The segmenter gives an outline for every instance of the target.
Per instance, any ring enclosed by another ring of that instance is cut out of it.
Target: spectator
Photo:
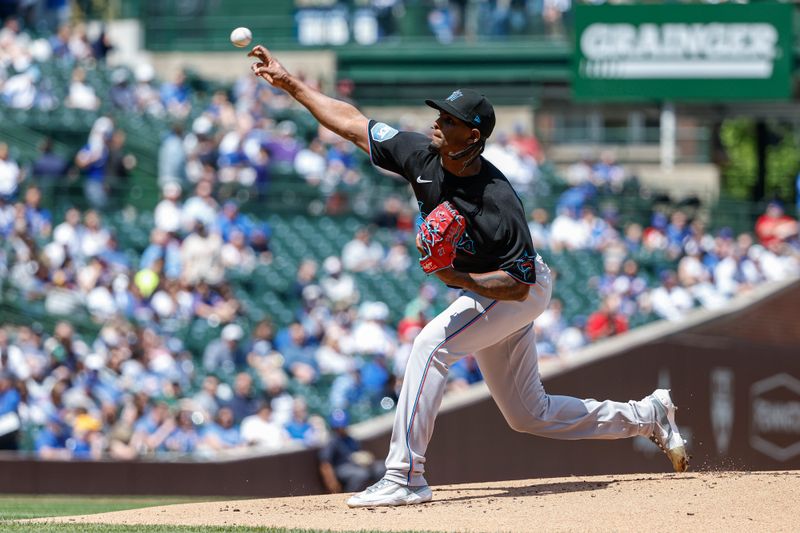
[[[242,233],[246,240],[254,229],[254,225],[248,217],[240,213],[238,205],[232,201],[227,201],[223,206],[221,213],[216,217],[216,226],[222,237],[225,242],[229,242],[233,232],[237,231]]]
[[[488,144],[483,156],[505,175],[518,192],[528,192],[538,172],[537,163],[533,158],[519,152],[516,146],[511,144],[508,135],[500,132],[494,142]]]
[[[57,225],[53,232],[53,241],[65,248],[68,254],[72,257],[78,257],[81,252],[81,245],[80,236],[83,230],[80,224],[81,214],[77,208],[71,207],[66,211],[64,220],[61,224]]]
[[[683,317],[685,313],[693,307],[693,300],[689,292],[684,289],[677,284],[677,277],[675,271],[665,271],[660,275],[662,285],[652,290],[650,294],[650,298],[653,310],[659,317],[671,320],[678,320]]]
[[[7,106],[14,109],[31,109],[41,97],[37,85],[39,74],[37,68],[29,65],[20,65],[18,61],[18,73],[8,78],[6,82],[0,85],[2,99]],[[26,57],[22,62],[28,62]]]
[[[102,208],[106,206],[108,199],[108,192],[105,174],[109,155],[108,143],[113,131],[113,124],[108,117],[100,117],[95,122],[90,132],[88,141],[75,157],[75,162],[77,166],[85,176],[85,193],[93,207]]]
[[[102,226],[102,222],[99,213],[94,210],[88,210],[84,216],[84,224],[80,232],[79,237],[81,244],[80,254],[86,258],[94,257],[101,254],[106,248],[110,238],[110,233]]]
[[[187,199],[183,206],[181,216],[182,226],[185,231],[192,231],[196,223],[200,222],[207,228],[211,228],[215,224],[219,207],[218,202],[212,197],[213,187],[211,181],[207,180],[202,180],[195,186],[195,195]]]
[[[173,181],[168,181],[162,187],[162,199],[157,205],[154,211],[154,221],[156,228],[168,233],[177,234],[181,228],[181,207],[180,202],[182,191],[180,184]]]
[[[528,225],[530,230],[533,244],[536,249],[546,249],[550,248],[550,229],[548,226],[549,214],[544,208],[536,208],[531,212],[530,217],[531,219]]]
[[[129,178],[137,165],[137,160],[135,156],[126,150],[125,146],[126,140],[126,135],[124,131],[117,129],[112,134],[109,142],[108,151],[108,156],[106,162],[105,174],[107,178],[106,186],[119,197],[127,190],[126,186]]]
[[[292,417],[285,427],[290,438],[308,446],[312,446],[321,442],[314,426],[310,423],[308,413],[306,401],[302,398],[298,398],[293,401],[292,413]]]
[[[222,246],[221,253],[221,259],[224,267],[228,270],[233,270],[244,274],[248,274],[252,273],[256,266],[257,260],[255,253],[247,244],[245,235],[242,231],[234,230],[229,234],[229,241]]]
[[[232,410],[228,407],[221,407],[217,413],[214,422],[210,423],[204,432],[203,439],[204,445],[215,451],[234,449],[243,445],[244,443],[239,427],[234,423],[234,418]]]
[[[138,451],[140,455],[150,454],[156,451],[163,449],[164,442],[175,429],[175,419],[171,414],[167,403],[162,401],[156,403],[136,422],[131,440],[132,447]]]
[[[241,372],[235,375],[232,398],[224,405],[231,408],[236,424],[241,423],[243,419],[255,413],[259,406],[259,402],[255,395],[252,376],[246,372]]]
[[[288,170],[292,169],[296,158],[301,150],[301,146],[297,138],[297,126],[292,122],[287,120],[278,123],[275,129],[275,135],[266,143],[265,147],[270,155],[270,159],[273,164]]]
[[[142,269],[152,269],[156,260],[163,260],[163,273],[169,279],[178,279],[182,271],[182,267],[181,248],[178,240],[171,237],[170,233],[156,227],[150,232],[150,243],[144,251],[140,259],[139,264]]]
[[[225,273],[221,255],[223,243],[219,233],[210,233],[203,222],[197,221],[194,227],[194,231],[181,244],[182,279],[189,284],[196,284],[202,280],[211,285],[218,285],[224,278]]]
[[[244,441],[248,444],[256,447],[264,451],[276,451],[282,448],[289,440],[289,436],[285,429],[272,420],[271,411],[269,405],[265,402],[261,402],[255,414],[246,417],[242,420],[241,427],[241,434]]]
[[[448,380],[447,391],[458,391],[467,389],[469,386],[484,380],[477,362],[474,356],[468,355],[450,366]]]
[[[355,280],[348,274],[342,272],[342,262],[338,257],[330,256],[323,261],[323,270],[326,274],[320,281],[320,285],[325,295],[335,308],[343,308],[353,304],[358,300],[359,294],[355,284]]]
[[[20,182],[24,179],[24,175],[21,171],[18,165],[14,160],[10,158],[9,147],[6,143],[0,141],[0,197],[7,201],[14,200],[16,195],[17,189]]]
[[[308,384],[316,380],[319,373],[314,355],[314,348],[303,327],[299,322],[294,322],[276,336],[275,347],[283,356],[283,369],[301,383]]]
[[[344,411],[336,410],[331,416],[329,421],[332,432],[331,440],[319,451],[319,469],[325,488],[329,493],[354,492],[361,490],[382,478],[385,471],[382,462],[375,460],[373,455],[362,450],[360,443],[348,433],[349,418]]]
[[[235,369],[244,367],[246,353],[240,343],[244,335],[242,328],[236,324],[228,324],[222,329],[220,337],[208,344],[203,355],[203,366],[207,373],[215,373],[220,372],[225,374],[229,374],[233,373]]]
[[[130,73],[124,68],[117,68],[111,73],[110,80],[112,85],[109,91],[109,95],[112,105],[119,110],[127,113],[136,112],[136,102],[134,92],[130,82]]]
[[[382,262],[383,271],[397,273],[395,274],[406,273],[412,266],[412,260],[409,254],[407,246],[403,240],[398,240],[392,244]]]
[[[100,101],[92,87],[86,83],[86,72],[82,67],[77,67],[73,70],[72,79],[68,89],[68,93],[64,105],[69,108],[89,111],[93,111],[99,109]]]
[[[176,72],[173,82],[166,82],[161,86],[160,95],[161,103],[168,113],[174,117],[181,119],[186,117],[189,113],[191,109],[190,99],[190,89],[185,71],[180,70]]]
[[[352,272],[357,272],[372,271],[378,268],[384,255],[383,247],[379,243],[372,240],[372,229],[363,227],[357,230],[354,239],[345,244],[342,250],[342,263],[345,270]]]
[[[291,291],[292,296],[296,299],[301,298],[305,288],[315,283],[317,275],[318,263],[312,259],[303,259],[298,266],[297,273]]]
[[[183,143],[183,127],[176,122],[171,128],[170,132],[162,142],[159,148],[158,155],[158,181],[162,188],[168,183],[173,182],[181,183],[185,178],[185,174],[186,154]]]
[[[587,226],[584,225],[576,218],[574,209],[570,207],[561,207],[558,214],[551,224],[550,231],[550,236],[551,246],[554,251],[583,249],[589,246],[591,235]]]
[[[616,157],[613,151],[609,150],[605,150],[600,155],[600,160],[592,167],[592,180],[598,186],[613,191],[617,192],[621,190],[626,178],[624,170],[616,161]]]
[[[20,395],[16,387],[16,381],[8,371],[6,364],[3,364],[3,368],[0,369],[0,450],[14,450],[18,449],[18,440],[19,430],[21,426],[18,412],[21,400]],[[1,358],[10,356],[6,353],[0,355]]]
[[[624,314],[620,313],[620,300],[618,296],[614,294],[610,294],[604,298],[599,309],[591,314],[587,319],[586,328],[587,337],[592,341],[594,341],[626,332],[628,329],[628,321]]]
[[[35,439],[34,448],[38,457],[43,459],[64,460],[70,459],[72,454],[67,447],[68,440],[71,436],[68,428],[58,415],[54,414],[47,418],[47,423],[45,427],[41,429]]]
[[[58,181],[65,178],[68,170],[68,161],[60,155],[55,153],[52,139],[48,137],[39,146],[39,155],[33,164],[32,171],[33,178],[44,187],[51,191],[51,187],[55,186]]]
[[[166,450],[182,454],[190,454],[196,451],[200,440],[200,436],[193,422],[191,410],[184,408],[178,414],[176,427],[173,431],[166,439],[164,443]]]
[[[304,178],[308,183],[319,186],[326,174],[327,162],[325,146],[319,138],[315,137],[307,147],[299,150],[293,162],[295,172]]]
[[[768,248],[776,243],[785,241],[793,237],[798,237],[798,221],[785,214],[782,203],[778,201],[769,202],[765,211],[757,220],[755,226],[755,231],[761,245]]]
[[[52,217],[49,210],[41,208],[42,195],[40,190],[36,185],[28,187],[25,193],[25,219],[29,230],[36,238],[41,239],[47,238],[50,235],[52,227]]]
[[[137,110],[144,114],[160,117],[165,113],[165,109],[161,101],[158,90],[152,85],[155,74],[153,67],[148,63],[140,63],[135,70],[136,84],[134,88],[134,96],[136,103]]]

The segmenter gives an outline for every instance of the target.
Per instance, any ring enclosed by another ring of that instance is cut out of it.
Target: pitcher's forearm
[[[314,89],[292,75],[283,88],[296,100],[310,111],[313,115],[322,125],[348,141],[352,142],[365,151],[369,150],[366,141],[366,134],[368,119],[355,107],[348,103],[328,96]]]
[[[523,301],[529,293],[529,287],[515,279],[501,270],[479,274],[458,272],[451,268],[436,272],[437,277],[448,285],[461,287],[486,297],[498,300]]]

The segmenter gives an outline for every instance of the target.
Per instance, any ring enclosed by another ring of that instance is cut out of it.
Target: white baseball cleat
[[[365,507],[396,506],[417,504],[427,502],[432,499],[432,492],[428,485],[414,487],[406,486],[384,478],[361,492],[353,495],[347,501],[348,507]]]
[[[671,398],[670,391],[666,389],[657,389],[648,397],[654,405],[656,420],[654,430],[650,438],[667,456],[671,461],[675,472],[685,472],[688,468],[689,458],[685,449],[685,443],[679,432],[678,428],[675,422],[675,413],[677,409]]]

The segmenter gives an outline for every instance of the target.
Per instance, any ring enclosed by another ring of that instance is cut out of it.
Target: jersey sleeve
[[[499,254],[500,264],[499,269],[504,271],[520,282],[530,285],[536,282],[535,259],[537,254],[533,245],[529,229],[520,208],[519,213],[515,209],[513,215],[503,217],[498,234],[498,242],[503,243],[503,247]]]
[[[411,165],[412,155],[427,147],[431,140],[419,133],[400,131],[382,122],[370,120],[368,126],[369,154],[373,164],[383,169],[399,174],[408,180],[413,179]]]

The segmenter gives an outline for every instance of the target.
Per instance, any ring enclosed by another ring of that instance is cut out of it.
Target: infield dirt
[[[340,531],[345,530],[504,532],[559,531],[770,531],[797,531],[800,514],[800,471],[786,472],[688,472],[684,474],[652,474],[579,477],[476,483],[435,487],[433,501],[427,504],[407,507],[350,509],[345,505],[346,495],[307,496],[173,505],[84,516],[43,519],[38,522],[175,525],[266,526]]]

